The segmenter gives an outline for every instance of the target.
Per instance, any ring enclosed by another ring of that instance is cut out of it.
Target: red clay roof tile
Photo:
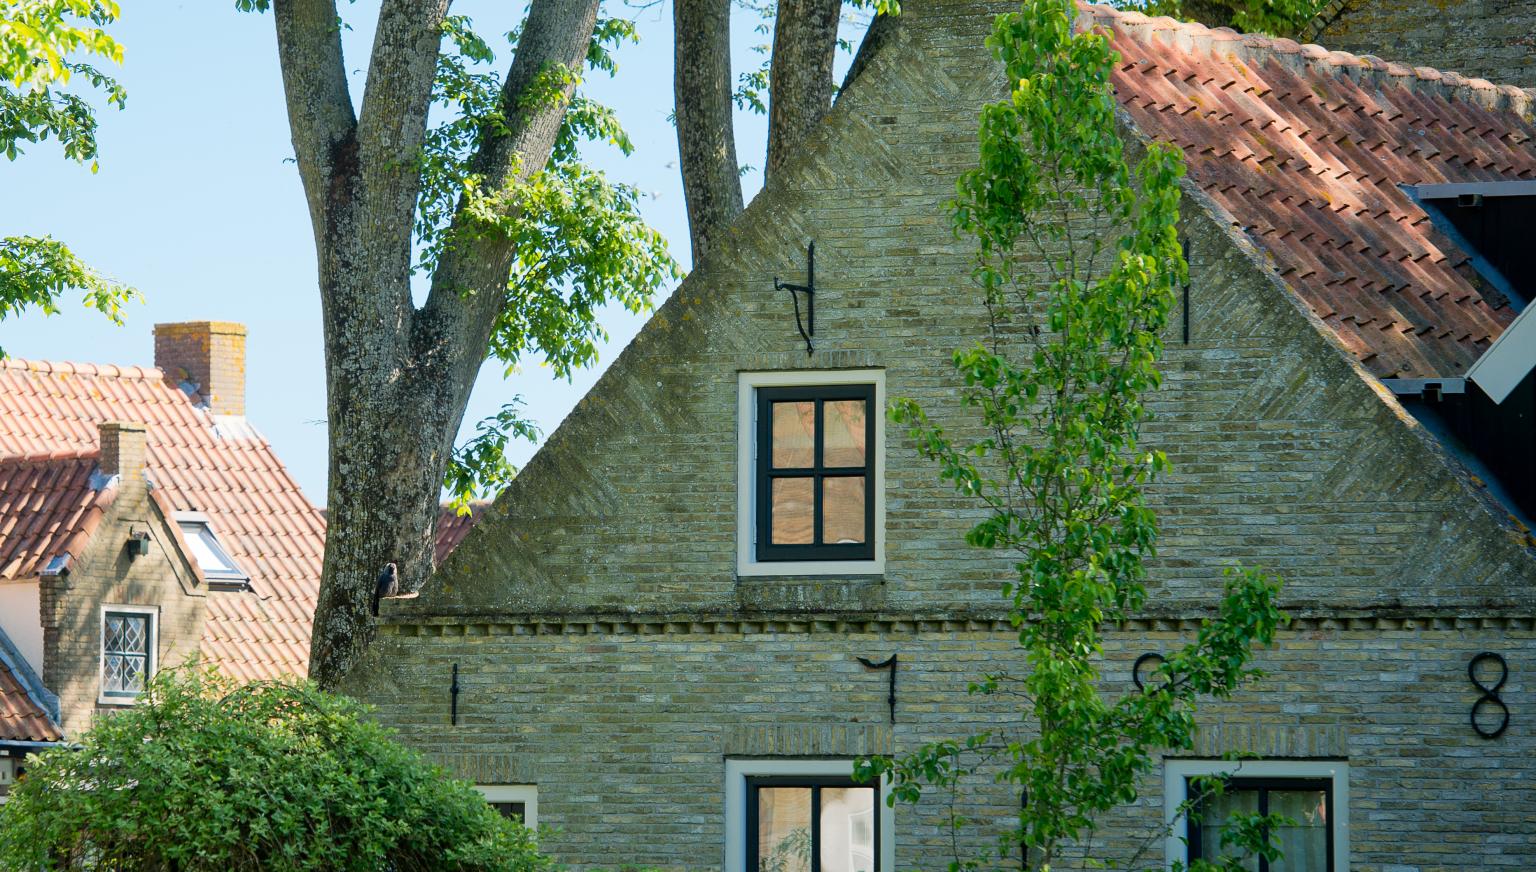
[[[1272,257],[1276,271],[1364,365],[1379,377],[1460,377],[1516,315],[1505,300],[1484,297],[1470,275],[1468,255],[1438,231],[1400,185],[1526,179],[1536,175],[1531,91],[1294,43],[1088,5],[1083,12],[1106,29],[1123,59],[1111,76],[1120,102],[1142,132],[1185,150],[1190,179],[1208,193],[1226,218]]]

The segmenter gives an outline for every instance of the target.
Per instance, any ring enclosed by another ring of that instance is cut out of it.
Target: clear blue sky
[[[326,441],[321,331],[312,236],[290,145],[271,17],[237,13],[232,0],[190,2],[128,2],[114,33],[127,48],[126,61],[117,73],[130,92],[126,111],[100,113],[100,173],[63,160],[53,143],[35,146],[14,163],[0,161],[0,235],[49,234],[64,240],[92,265],[141,289],[146,298],[121,329],[70,301],[58,317],[29,315],[0,323],[0,347],[18,358],[147,365],[152,361],[152,325],[160,321],[233,320],[248,325],[248,417],[271,441],[313,501],[325,502]],[[641,187],[646,218],[667,237],[680,264],[689,263],[688,238],[671,111],[672,87],[671,5],[665,2],[643,11],[612,5],[608,12],[635,16],[643,39],[620,54],[619,77],[589,79],[586,91],[616,109],[637,147],[629,159],[608,148],[592,148],[587,158],[615,178]],[[518,393],[545,433],[551,432],[645,320],[614,309],[602,318],[612,337],[596,369],[578,374],[572,384],[555,380],[535,361],[509,380],[495,364],[484,368],[466,415],[466,431]],[[350,27],[346,47],[355,100],[360,100],[377,1],[341,6]],[[452,11],[471,15],[482,34],[504,33],[520,18],[523,5],[463,0]],[[753,32],[756,14],[738,9],[733,24],[734,72],[756,67],[762,59],[750,49],[768,38]],[[761,168],[767,124],[759,116],[737,113],[738,160]],[[521,466],[535,445],[513,444],[508,456]],[[749,199],[761,185],[756,170],[742,179]],[[848,23],[845,36],[856,41],[858,28]],[[838,75],[849,61],[839,56]]]

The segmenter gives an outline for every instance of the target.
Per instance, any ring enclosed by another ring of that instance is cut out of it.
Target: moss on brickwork
[[[1341,8],[1331,8],[1304,37],[1331,49],[1459,73],[1501,84],[1536,87],[1536,4],[1526,0],[1342,0]]]

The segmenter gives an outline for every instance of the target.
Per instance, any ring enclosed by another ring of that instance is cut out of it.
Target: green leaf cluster
[[[85,96],[65,89],[76,75],[106,96],[107,105],[122,108],[127,94],[117,82],[78,58],[97,57],[121,64],[123,49],[104,29],[119,16],[119,6],[111,0],[0,0],[0,152],[13,162],[23,154],[23,146],[53,138],[59,141],[67,158],[82,163],[90,160],[93,173],[98,152],[94,109]],[[90,268],[63,243],[49,236],[0,237],[0,321],[33,307],[47,316],[58,313],[58,296],[71,289],[83,291],[84,303],[121,325],[124,303],[142,300],[137,291]]]
[[[76,747],[54,749],[28,759],[27,774],[0,809],[0,868],[38,870],[139,870],[298,872],[302,870],[469,870],[533,872],[555,868],[537,852],[531,832],[493,811],[471,785],[454,779],[397,743],[390,732],[364,718],[365,710],[347,698],[325,694],[306,684],[263,683],[240,686],[210,670],[192,666],[160,673],[138,706],[98,721]]]
[[[34,307],[46,315],[58,314],[57,300],[66,290],[75,289],[82,292],[85,305],[102,313],[116,324],[123,324],[123,306],[130,301],[142,302],[142,295],[135,289],[104,276],[86,264],[61,242],[50,237],[0,237],[0,321]],[[0,357],[4,357],[4,349],[0,347]]]
[[[1132,167],[1117,128],[1109,75],[1119,60],[1104,32],[1073,32],[1077,11],[1071,0],[1025,0],[1018,12],[999,16],[988,44],[1004,68],[1011,94],[981,112],[979,166],[961,175],[952,209],[955,231],[978,242],[974,274],[990,316],[987,336],[954,354],[963,406],[977,420],[963,440],[949,434],[912,400],[896,400],[889,414],[957,490],[985,507],[984,516],[966,535],[969,545],[1013,554],[1016,574],[1001,587],[1027,668],[1022,676],[987,674],[970,687],[976,694],[1007,694],[1024,702],[1016,728],[930,744],[903,758],[863,760],[860,773],[891,775],[896,799],[915,803],[928,791],[951,792],[982,770],[1020,789],[1028,802],[988,855],[955,859],[955,868],[981,868],[990,859],[1015,868],[1022,850],[1028,869],[1050,869],[1076,851],[1075,862],[1108,864],[1087,849],[1100,815],[1137,799],[1137,781],[1152,770],[1161,751],[1192,748],[1198,698],[1227,696],[1260,674],[1251,664],[1251,645],[1269,643],[1284,617],[1275,604],[1279,583],[1259,570],[1231,568],[1219,607],[1182,650],[1169,653],[1150,693],[1109,694],[1102,683],[1103,632],[1137,612],[1147,601],[1145,561],[1155,554],[1159,525],[1143,491],[1168,465],[1165,455],[1140,443],[1149,395],[1161,385],[1162,333],[1187,270],[1177,233],[1183,155],[1174,147],[1154,142]]]
[[[421,272],[431,274],[445,253],[468,237],[504,240],[516,253],[502,305],[489,340],[489,353],[512,373],[527,354],[536,352],[560,379],[597,361],[598,344],[608,336],[597,318],[602,307],[616,303],[633,313],[649,310],[655,290],[682,275],[662,235],[647,224],[639,212],[639,189],[610,179],[581,161],[580,148],[584,142],[607,143],[629,156],[634,147],[612,110],[577,91],[566,110],[547,166],[502,190],[489,190],[470,159],[487,136],[506,129],[500,76],[490,68],[497,55],[465,16],[449,16],[443,25],[447,49],[440,55],[433,99],[447,119],[429,131],[421,158],[422,185],[415,228]],[[510,405],[477,425],[477,437],[454,452],[445,482],[454,503],[464,510],[471,498],[499,491],[515,472],[501,452],[509,438],[536,438],[536,432]],[[617,68],[612,51],[636,38],[633,21],[604,17],[596,25],[586,58],[588,68],[613,75]],[[551,67],[522,98],[535,101],[556,99],[575,72]],[[518,32],[505,35],[515,51]]]
[[[93,88],[105,93],[107,105],[123,107],[127,93],[118,83],[78,57],[98,57],[120,65],[124,49],[104,29],[121,14],[117,3],[112,0],[0,0],[0,152],[13,161],[22,153],[21,143],[35,143],[54,137],[60,142],[67,157],[78,162],[96,159],[96,121],[92,107],[83,96],[64,89],[78,73]]]

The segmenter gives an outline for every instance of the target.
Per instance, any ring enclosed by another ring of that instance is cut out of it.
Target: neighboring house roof
[[[57,725],[58,701],[42,684],[4,630],[0,628],[0,742],[54,742],[62,740],[62,732]]]
[[[45,571],[54,571],[78,557],[115,495],[115,488],[105,487],[92,476],[97,466],[97,452],[62,451],[53,453],[0,458],[0,580],[34,577]]]
[[[1250,237],[1297,295],[1371,372],[1381,378],[1460,377],[1515,319],[1517,313],[1498,292],[1481,290],[1467,253],[1440,232],[1400,185],[1536,179],[1536,128],[1529,119],[1533,95],[1521,89],[1295,43],[1092,6],[1085,9],[1097,23],[1112,28],[1112,44],[1124,58],[1112,78],[1119,100],[1136,125],[1151,138],[1174,143],[1185,152],[1189,176],[1215,203],[1218,214]]]
[[[244,418],[212,415],[181,390],[166,383],[159,369],[13,360],[0,361],[0,457],[30,457],[59,452],[94,455],[99,449],[97,425],[108,420],[129,420],[147,424],[148,472],[158,499],[173,511],[198,511],[207,515],[223,546],[251,576],[251,592],[222,592],[209,598],[201,651],[205,660],[242,681],[306,674],[311,624],[318,588],[325,530],[323,517],[306,498],[267,442]],[[84,459],[57,476],[79,482]],[[78,506],[85,496],[71,491],[63,501]],[[26,520],[0,516],[0,527]],[[33,502],[11,507],[32,513]],[[69,514],[68,505],[52,514]]]
[[[0,741],[53,742],[62,740],[62,733],[40,706],[28,693],[20,681],[5,664],[0,663]]]
[[[156,500],[164,512],[195,511],[206,515],[221,544],[250,576],[250,592],[226,591],[209,596],[201,647],[202,659],[242,681],[306,674],[312,622],[318,592],[325,533],[325,513],[309,503],[270,445],[243,417],[214,415],[179,388],[167,384],[160,369],[0,359],[0,579],[33,578],[66,553],[77,558],[116,491],[97,475],[99,424],[112,420],[136,421],[147,425],[148,473]],[[445,508],[439,519],[437,557],[442,560],[468,533],[487,503],[476,503],[467,517]]]
[[[437,523],[436,536],[435,561],[441,564],[478,522],[485,509],[490,505],[490,501],[475,501],[470,503],[468,514],[461,515],[452,507],[445,505],[441,509]]]

